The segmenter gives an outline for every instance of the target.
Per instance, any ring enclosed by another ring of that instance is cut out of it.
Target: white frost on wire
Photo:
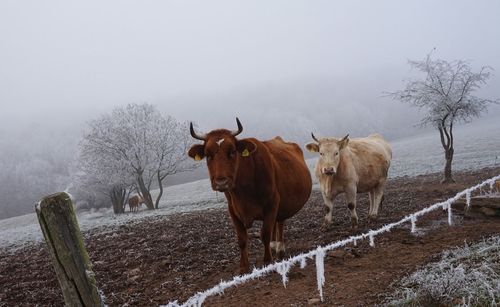
[[[371,229],[369,232],[369,244],[371,247],[375,247],[374,238],[374,233]]]
[[[466,197],[467,211],[470,207],[471,197],[471,193],[469,192],[466,193]]]
[[[448,224],[451,225],[452,225],[452,212],[451,203],[447,203],[448,215]]]
[[[416,216],[412,215],[411,216],[411,233],[415,233],[416,231]]]
[[[324,261],[325,251],[322,247],[318,247],[316,251],[316,267],[317,285],[320,296],[321,301],[323,301],[323,287],[325,282],[324,269]]]
[[[286,284],[288,281],[288,277],[287,275],[290,269],[290,263],[286,262],[283,262],[279,263],[276,269],[276,270],[282,277],[282,281],[285,288],[286,288]]]
[[[448,222],[451,226],[451,205],[459,199],[463,197],[469,198],[472,192],[488,185],[492,188],[496,180],[500,180],[500,174],[474,186],[457,193],[454,197],[450,198],[445,201],[437,203],[423,209],[405,217],[399,221],[388,224],[376,230],[370,230],[369,232],[350,237],[315,249],[305,253],[297,255],[285,260],[268,265],[259,269],[255,268],[252,273],[236,276],[231,281],[222,281],[214,287],[203,292],[199,292],[190,298],[183,304],[173,301],[163,306],[172,307],[188,306],[190,307],[194,306],[198,307],[202,305],[206,298],[215,295],[222,295],[225,289],[237,286],[246,282],[263,276],[273,272],[277,272],[281,274],[283,283],[285,287],[288,280],[288,273],[292,266],[300,262],[300,268],[304,268],[306,264],[306,259],[315,257],[316,260],[317,284],[321,300],[323,301],[323,288],[325,280],[324,273],[324,258],[327,251],[333,250],[351,243],[357,244],[357,240],[369,238],[371,246],[374,246],[374,237],[383,233],[388,232],[393,228],[408,222],[412,222],[412,232],[414,232],[414,224],[417,218],[437,209],[441,208],[448,211]],[[470,199],[467,200],[469,205]]]
[[[307,264],[306,259],[307,258],[302,258],[300,261],[300,268],[303,269],[305,268]]]

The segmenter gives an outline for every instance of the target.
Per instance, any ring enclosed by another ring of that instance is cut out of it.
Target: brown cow
[[[137,212],[141,204],[145,203],[144,199],[139,195],[134,195],[128,199],[128,201],[130,212]]]
[[[284,253],[283,231],[284,221],[298,212],[304,205],[310,196],[312,185],[311,175],[305,163],[302,150],[297,144],[285,142],[279,137],[266,141],[260,141],[254,138],[237,139],[243,128],[237,117],[238,130],[233,132],[225,129],[214,130],[204,135],[196,134],[191,123],[190,130],[193,138],[204,141],[203,144],[193,145],[189,151],[189,156],[198,161],[206,157],[212,189],[217,191],[224,192],[228,203],[228,210],[235,228],[240,249],[240,273],[249,272],[248,249],[248,238],[247,229],[251,227],[255,220],[263,220],[261,232],[261,237],[264,247],[264,264],[272,262],[271,247],[271,237],[276,238],[277,242],[274,246],[279,256]]]

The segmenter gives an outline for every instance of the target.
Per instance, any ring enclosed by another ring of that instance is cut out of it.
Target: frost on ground
[[[386,305],[392,306],[500,306],[500,236],[494,236],[479,243],[444,252],[439,262],[430,264],[393,285],[398,289],[386,300]]]
[[[222,193],[217,194],[211,189],[209,179],[197,181],[165,188],[160,204],[159,209],[150,211],[143,208],[137,213],[132,214],[114,215],[111,209],[76,212],[81,230],[86,231],[102,226],[106,230],[112,230],[112,227],[132,223],[139,222],[145,218],[152,218],[156,216],[163,218],[171,214],[222,207],[226,199]],[[393,148],[393,158],[389,174],[390,178],[409,176],[441,171],[443,164],[443,156],[439,139],[434,131],[427,133],[392,142]],[[468,170],[497,165],[499,141],[495,134],[498,124],[494,122],[477,125],[459,127],[456,132],[456,139],[461,142],[455,153],[454,162],[454,170]],[[42,235],[35,213],[26,215],[0,220],[0,248],[15,248],[42,241]],[[319,189],[318,182],[314,172],[317,157],[306,160],[313,177],[313,189]],[[154,198],[159,191],[151,191]]]
[[[211,188],[208,180],[201,180],[193,182],[169,187],[165,188],[163,197],[158,210],[146,210],[143,206],[140,212],[115,215],[111,209],[103,209],[77,212],[77,216],[80,228],[84,232],[95,228],[100,227],[103,232],[107,231],[111,231],[116,227],[125,224],[137,223],[149,218],[167,218],[172,214],[217,208],[224,206],[225,198],[223,194],[216,194]],[[0,220],[0,248],[6,248],[12,251],[16,249],[42,240],[43,236],[35,213],[7,219]],[[153,198],[158,191],[154,191],[152,194]]]

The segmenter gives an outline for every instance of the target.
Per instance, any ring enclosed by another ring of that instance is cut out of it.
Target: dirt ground
[[[239,252],[230,219],[224,208],[148,219],[141,223],[122,226],[112,231],[108,229],[97,229],[84,233],[86,245],[93,263],[99,287],[103,291],[109,306],[156,306],[174,300],[182,302],[198,291],[212,287],[220,281],[230,279],[238,270]],[[288,285],[284,289],[280,276],[276,273],[225,292],[223,296],[206,299],[205,306],[299,306],[314,305],[337,306],[370,306],[382,303],[386,294],[392,291],[390,284],[421,266],[437,259],[442,250],[472,242],[500,232],[500,218],[468,217],[454,210],[453,226],[447,226],[447,214],[438,210],[417,221],[418,235],[411,235],[409,224],[375,239],[376,248],[371,248],[366,242],[330,253],[325,262],[324,302],[319,302],[314,261],[309,261],[304,270],[294,266],[290,272]],[[389,181],[384,202],[377,221],[370,224],[366,222],[368,203],[366,195],[358,195],[359,230],[351,231],[349,213],[343,197],[338,198],[334,208],[334,225],[327,233],[320,230],[324,214],[320,192],[314,191],[310,200],[298,214],[287,222],[285,229],[288,257],[328,243],[396,221],[408,214],[449,197],[461,190],[500,173],[500,168],[477,170],[455,174],[456,184],[440,185],[438,174],[398,178]],[[63,306],[62,297],[55,274],[43,244],[38,244],[13,252],[0,249],[0,306]],[[261,223],[255,223],[251,231],[250,262],[257,267],[262,265],[263,249],[258,236]]]

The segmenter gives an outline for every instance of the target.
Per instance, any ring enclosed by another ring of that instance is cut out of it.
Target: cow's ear
[[[349,135],[348,133],[345,137],[338,142],[339,148],[342,149],[346,147],[348,145],[349,141]]]
[[[236,143],[236,147],[238,152],[244,157],[248,156],[256,151],[257,147],[257,145],[253,142],[249,140],[238,140]]]
[[[194,144],[190,149],[188,153],[188,155],[196,161],[199,161],[203,159],[204,157],[204,145],[198,144]]]
[[[306,143],[305,148],[310,152],[319,152],[319,145],[316,143],[312,142],[307,144]]]

